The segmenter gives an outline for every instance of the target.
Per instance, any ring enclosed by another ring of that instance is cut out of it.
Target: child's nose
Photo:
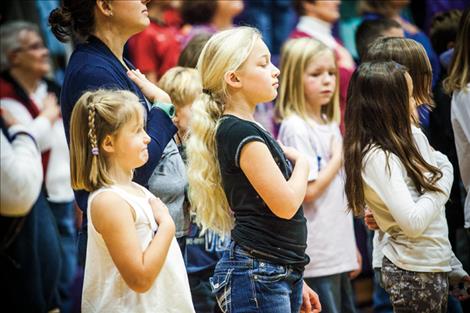
[[[280,70],[274,65],[272,65],[273,69],[273,77],[277,78],[280,74]]]
[[[145,132],[144,135],[144,142],[145,144],[149,144],[151,140],[150,136]]]

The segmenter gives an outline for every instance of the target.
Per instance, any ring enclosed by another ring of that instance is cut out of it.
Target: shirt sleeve
[[[258,130],[247,122],[238,121],[234,123],[229,123],[232,125],[222,125],[217,135],[218,140],[218,144],[221,145],[222,151],[227,162],[239,168],[240,166],[240,157],[243,147],[247,144],[251,142],[256,141],[261,142],[266,144],[264,140],[260,135]]]
[[[50,149],[52,145],[51,136],[52,126],[50,122],[47,118],[43,116],[39,116],[33,119],[31,115],[25,107],[19,102],[12,99],[4,98],[0,100],[0,106],[8,110],[15,118],[19,123],[28,127],[28,132],[32,134],[35,138],[39,147],[40,151],[45,151]]]
[[[300,125],[296,125],[296,123],[291,123],[291,120],[281,124],[281,130],[279,136],[279,140],[285,145],[294,148],[306,156],[309,164],[310,169],[308,177],[308,181],[313,181],[317,179],[319,174],[320,168],[321,157],[318,155],[309,139],[308,133],[305,128]]]
[[[388,158],[383,150],[375,149],[367,155],[362,175],[366,184],[372,188],[383,202],[405,235],[410,237],[415,238],[421,235],[435,217],[439,214],[443,207],[439,201],[436,201],[436,193],[425,192],[415,203],[412,198],[411,194],[405,181],[406,171],[397,156],[390,154]]]
[[[36,200],[40,192],[43,179],[43,173],[40,153],[33,139],[26,135],[17,131],[24,131],[19,124],[10,128],[9,132],[12,137],[16,135],[14,141],[10,143],[3,133],[1,133],[1,195],[1,215],[6,216],[23,216],[27,214]]]

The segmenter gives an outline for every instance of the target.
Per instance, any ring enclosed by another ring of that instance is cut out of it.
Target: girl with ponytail
[[[189,195],[192,206],[203,229],[211,229],[223,235],[230,231],[232,240],[230,247],[218,263],[210,282],[222,312],[299,312],[300,308],[309,312],[317,312],[320,308],[317,295],[303,283],[303,270],[309,259],[305,254],[307,230],[301,204],[305,195],[307,183],[308,163],[305,157],[292,148],[281,147],[268,132],[255,122],[253,115],[257,104],[273,100],[277,94],[279,70],[271,63],[269,51],[257,30],[246,26],[221,32],[213,36],[204,47],[197,66],[202,78],[203,93],[193,105],[193,115],[187,149],[189,166],[188,173],[190,186]]]
[[[70,148],[72,185],[76,189],[81,189],[90,192],[87,208],[88,224],[88,241],[82,301],[82,312],[167,312],[171,309],[180,312],[194,312],[184,262],[175,235],[175,225],[166,206],[145,188],[132,181],[134,169],[145,164],[149,157],[147,147],[151,139],[144,130],[144,112],[137,96],[127,91],[98,90],[94,92],[86,92],[77,102],[72,113],[70,134],[71,143]]]

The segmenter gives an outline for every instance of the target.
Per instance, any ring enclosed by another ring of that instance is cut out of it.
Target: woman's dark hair
[[[413,140],[411,129],[411,117],[408,87],[405,75],[408,71],[404,66],[392,61],[386,62],[366,62],[360,65],[354,73],[349,84],[345,120],[344,154],[346,178],[345,190],[349,207],[357,215],[362,215],[365,206],[364,185],[362,177],[363,162],[366,155],[370,150],[376,147],[384,151],[388,157],[392,154],[397,156],[405,168],[408,175],[419,193],[427,191],[442,191],[433,184],[442,176],[442,172],[437,168],[427,163],[420,154]],[[429,177],[425,176],[426,171],[430,173]],[[383,165],[389,168],[388,164]]]
[[[52,31],[56,38],[62,42],[65,42],[72,38],[75,38],[79,40],[86,40],[95,28],[95,22],[94,9],[96,4],[96,0],[63,0],[61,6],[55,9],[50,13],[48,21]]]
[[[432,108],[434,103],[432,96],[432,68],[426,52],[423,46],[419,43],[412,39],[393,37],[380,37],[371,43],[368,47],[367,52],[363,57],[363,61],[370,62],[374,61],[378,62],[393,61],[405,66],[412,79],[414,88],[413,95],[418,105],[426,105]]]
[[[214,16],[217,9],[217,1],[211,0],[196,0],[198,1],[190,0],[184,0],[182,3],[180,11],[181,11],[181,16],[184,24],[197,25],[207,24],[211,22]]]

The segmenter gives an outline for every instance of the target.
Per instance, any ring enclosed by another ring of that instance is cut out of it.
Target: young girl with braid
[[[88,218],[88,238],[82,302],[82,312],[194,312],[186,273],[182,256],[175,236],[175,225],[166,206],[145,188],[132,181],[134,170],[146,163],[149,157],[147,147],[151,139],[144,130],[144,112],[137,96],[128,91],[117,91],[100,90],[93,92],[86,92],[78,101],[74,107],[71,118],[70,138],[71,174],[73,187],[90,192],[87,208]]]
[[[307,159],[293,148],[281,147],[268,132],[255,122],[253,115],[257,104],[273,100],[277,94],[279,70],[271,63],[270,52],[255,29],[246,26],[217,33],[207,42],[198,61],[197,67],[202,77],[203,94],[193,103],[191,131],[187,146],[187,152],[189,164],[190,200],[203,230],[209,228],[223,235],[231,230],[231,246],[220,259],[210,280],[213,291],[223,312],[262,312],[283,313],[300,311],[317,312],[320,308],[317,295],[303,282],[303,268],[309,261],[305,253],[307,232],[305,219],[301,205],[305,195],[309,168]]]

